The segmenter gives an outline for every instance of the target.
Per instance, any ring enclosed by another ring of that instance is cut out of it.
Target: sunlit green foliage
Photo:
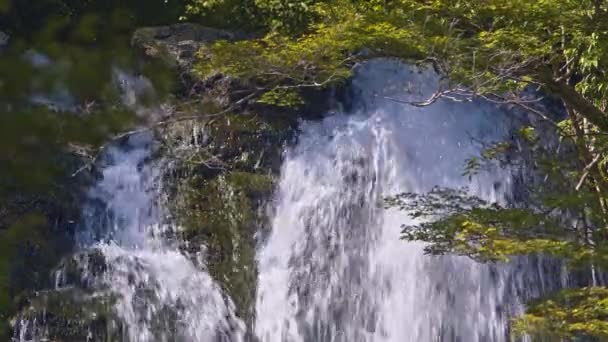
[[[215,68],[219,71],[238,74],[259,72],[262,76],[280,59],[274,76],[284,82],[304,83],[302,77],[302,66],[314,65],[314,70],[308,70],[307,75],[318,73],[317,81],[335,72],[342,74],[352,66],[353,58],[370,58],[378,55],[432,60],[448,78],[447,88],[457,88],[467,93],[485,96],[520,90],[529,85],[541,85],[548,91],[561,97],[593,123],[608,128],[608,121],[596,110],[585,110],[605,103],[604,64],[608,59],[605,50],[606,30],[599,24],[606,21],[606,3],[590,1],[534,1],[528,0],[508,1],[434,1],[420,2],[411,0],[367,2],[337,0],[321,2],[312,7],[311,22],[305,34],[295,39],[272,32],[262,39],[228,46],[224,42],[211,49],[215,54],[205,54],[201,63],[204,69]],[[250,61],[251,56],[261,56],[254,61]]]
[[[514,326],[514,332],[521,334],[528,334],[543,340],[573,339],[577,337],[595,338],[600,341],[608,339],[608,288],[602,287],[588,287],[590,288],[571,289],[563,290],[545,299],[531,304],[526,315],[516,320]]]
[[[320,5],[316,7],[318,13],[332,18],[331,24],[320,22],[310,27],[310,32],[295,38],[272,32],[263,38],[232,43],[223,41],[202,49],[199,53],[200,59],[197,69],[199,76],[204,78],[218,72],[247,80],[255,85],[263,102],[269,103],[277,92],[291,92],[294,97],[302,88],[323,88],[342,81],[351,76],[351,67],[358,61],[374,56],[397,55],[413,57],[422,56],[422,46],[416,43],[416,37],[419,33],[412,27],[406,29],[393,23],[389,20],[381,21],[377,18],[371,18],[356,14],[356,6],[345,4],[340,13],[334,13],[334,5]],[[272,95],[264,95],[268,91]],[[352,53],[359,50],[359,54]]]
[[[305,0],[299,1],[279,0],[192,0],[187,6],[186,17],[200,17],[202,22],[206,22],[218,27],[246,29],[252,31],[278,30],[288,33],[302,32],[305,28],[318,17],[315,8],[319,3],[330,2],[326,0]]]
[[[508,261],[510,257],[528,254],[540,254],[553,256],[567,261],[571,267],[584,266],[590,263],[601,266],[608,265],[608,248],[603,245],[589,245],[585,236],[579,236],[575,230],[568,229],[569,222],[560,220],[559,215],[552,215],[550,211],[544,212],[528,208],[505,208],[498,205],[489,203],[467,193],[465,189],[459,190],[437,188],[426,194],[405,193],[388,198],[386,202],[388,207],[396,207],[407,212],[412,217],[424,221],[420,224],[403,226],[403,238],[412,241],[425,241],[430,243],[424,248],[428,254],[438,255],[450,253],[468,256],[483,262],[501,262]]]

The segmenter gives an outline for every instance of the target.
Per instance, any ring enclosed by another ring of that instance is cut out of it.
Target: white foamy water
[[[176,229],[164,216],[162,189],[160,176],[164,168],[162,163],[147,161],[151,154],[150,137],[141,136],[131,138],[127,147],[111,149],[107,155],[109,165],[104,168],[102,180],[91,191],[91,197],[95,197],[105,204],[108,215],[102,222],[102,228],[110,228],[105,240],[93,246],[103,254],[108,270],[93,280],[100,287],[106,288],[118,298],[113,309],[126,329],[125,340],[133,342],[164,341],[215,341],[226,340],[237,341],[242,338],[243,323],[234,315],[234,304],[224,296],[218,284],[203,270],[195,265],[174,246],[164,239],[164,232]],[[89,219],[95,220],[97,214],[92,214]]]
[[[177,229],[166,217],[161,176],[167,165],[161,161],[150,161],[153,148],[151,136],[143,134],[131,137],[128,142],[112,147],[103,155],[102,174],[98,183],[88,191],[93,204],[85,206],[84,215],[86,228],[81,239],[83,250],[73,260],[78,263],[76,269],[81,272],[80,283],[95,296],[104,295],[112,299],[110,311],[115,323],[113,337],[125,342],[191,342],[242,341],[245,329],[243,322],[233,314],[235,310],[233,302],[223,294],[219,285],[211,278],[202,265],[196,265],[166,238],[166,233]],[[18,341],[46,341],[48,331],[44,322],[24,321],[25,326],[20,329]],[[58,291],[74,286],[65,274],[74,271],[74,265],[72,269],[59,272],[56,281]],[[89,338],[96,341],[100,338],[91,334]]]
[[[398,97],[403,100],[422,100],[431,95],[438,81],[432,71],[418,72],[413,68],[387,61],[377,61],[363,66],[355,80],[357,95],[356,113],[351,115],[336,114],[320,122],[304,123],[297,146],[287,151],[276,196],[276,212],[272,220],[272,232],[259,251],[259,282],[257,298],[256,335],[264,342],[384,341],[404,342],[459,341],[508,341],[508,317],[522,311],[520,296],[537,291],[525,282],[524,274],[532,268],[523,262],[499,266],[478,264],[466,258],[453,256],[435,257],[424,255],[422,243],[400,241],[400,224],[414,222],[402,212],[383,209],[380,204],[385,196],[403,192],[427,192],[436,186],[460,188],[467,185],[472,193],[490,201],[503,201],[512,188],[509,170],[496,170],[470,180],[461,175],[465,160],[478,154],[481,147],[475,141],[499,141],[509,133],[509,124],[505,116],[491,106],[440,101],[429,107],[417,108],[380,99],[378,94]]]

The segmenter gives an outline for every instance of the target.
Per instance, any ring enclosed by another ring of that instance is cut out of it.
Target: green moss
[[[265,218],[261,213],[260,207],[273,189],[272,173],[280,166],[283,144],[292,134],[293,118],[279,115],[260,115],[249,113],[229,113],[213,119],[205,125],[205,147],[185,152],[188,156],[173,174],[179,178],[173,180],[174,188],[172,192],[173,213],[181,227],[184,249],[191,255],[202,253],[210,273],[223,287],[235,303],[239,316],[251,324],[253,317],[256,281],[255,246],[254,233]],[[167,137],[168,143],[178,144],[191,138],[192,127],[172,127]],[[190,163],[188,161],[207,160],[212,156],[222,161],[221,168],[216,170],[204,164]]]
[[[227,180],[234,188],[244,192],[248,197],[257,198],[258,196],[268,194],[272,190],[273,180],[271,176],[260,174],[235,171],[227,175]]]
[[[587,287],[589,288],[564,289],[547,297],[529,304],[525,315],[514,320],[514,332],[520,336],[526,334],[543,341],[579,340],[602,341],[608,340],[608,287]]]
[[[48,235],[46,218],[41,213],[29,213],[14,220],[7,229],[0,231],[0,322],[8,322],[9,318],[18,307],[20,298],[33,289],[41,286],[47,282],[45,278],[57,257],[50,245],[52,240]],[[3,323],[0,327],[0,337],[6,336],[10,329]]]
[[[230,113],[215,121],[211,124],[212,135],[223,135],[227,134],[235,138],[246,138],[252,135],[262,135],[270,137],[280,136],[289,131],[290,126],[292,122],[289,118],[276,116],[272,117],[264,116],[252,113],[246,114],[238,113],[240,114]]]
[[[272,173],[277,171],[280,166],[284,143],[293,137],[295,124],[294,119],[278,113],[261,115],[248,113],[228,113],[210,119],[197,122],[185,121],[168,127],[159,135],[165,148],[161,153],[169,155],[178,162],[175,173],[180,173],[182,178],[188,177],[192,175],[213,176],[226,170],[235,170],[253,173]],[[195,112],[199,110],[206,112],[219,111],[212,102],[197,103],[198,109],[184,108],[185,112]],[[199,145],[192,148],[183,148],[187,145],[191,145],[195,139]],[[197,136],[193,137],[193,131]]]
[[[76,288],[60,289],[40,293],[29,301],[28,307],[20,312],[18,317],[32,321],[44,322],[47,336],[51,341],[84,341],[101,342],[119,340],[121,329],[120,323],[114,317],[112,310],[115,298],[108,295],[90,294]],[[94,339],[90,339],[89,334]]]
[[[272,178],[267,175],[236,171],[210,179],[195,177],[184,182],[179,190],[177,211],[180,223],[183,227],[184,240],[187,241],[189,252],[196,253],[204,246],[207,265],[212,276],[220,282],[236,304],[239,316],[247,320],[252,320],[255,294],[256,275],[254,234],[259,221],[263,219],[258,213],[258,207],[262,198],[272,190]]]

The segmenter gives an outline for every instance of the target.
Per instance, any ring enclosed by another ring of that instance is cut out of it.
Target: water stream
[[[471,193],[490,201],[505,202],[512,189],[510,170],[497,169],[471,179],[461,176],[465,159],[479,154],[480,146],[476,141],[499,141],[508,136],[511,125],[507,116],[492,106],[477,103],[457,104],[442,100],[429,107],[418,108],[383,99],[388,96],[410,101],[424,100],[431,95],[438,81],[435,73],[380,60],[360,69],[354,85],[358,95],[354,114],[330,116],[321,122],[304,123],[298,144],[287,152],[276,197],[276,212],[272,221],[272,233],[259,252],[259,283],[256,332],[262,341],[342,341],[346,342],[373,341],[417,342],[422,341],[509,341],[508,318],[522,311],[521,298],[539,291],[527,281],[536,268],[522,261],[500,266],[478,264],[464,257],[431,257],[423,254],[423,244],[400,241],[400,224],[412,222],[404,213],[394,210],[384,210],[380,204],[384,196],[404,192],[426,192],[437,186],[457,188],[467,186]]]
[[[117,338],[121,341],[143,342],[242,341],[244,332],[244,323],[234,315],[234,303],[222,293],[220,287],[205,270],[203,265],[196,265],[167,238],[169,232],[179,229],[169,220],[164,204],[162,173],[168,165],[161,160],[152,160],[151,155],[154,149],[154,140],[150,134],[141,134],[130,137],[126,142],[112,146],[105,152],[101,161],[102,174],[98,183],[89,190],[90,201],[84,205],[84,224],[86,228],[80,238],[81,251],[63,268],[58,269],[56,280],[56,291],[66,291],[75,285],[68,273],[79,272],[78,286],[92,291],[90,296],[109,296],[115,299],[110,308],[119,332],[108,332],[108,338]],[[23,321],[18,332],[18,341],[46,341],[47,328],[43,322]]]
[[[162,174],[165,164],[161,161],[149,161],[153,146],[151,136],[139,135],[130,138],[125,146],[113,148],[106,153],[107,163],[103,170],[102,180],[92,189],[90,196],[106,204],[105,209],[107,215],[100,215],[98,210],[90,209],[94,212],[88,216],[90,224],[100,226],[103,234],[91,248],[97,249],[103,256],[108,268],[100,277],[92,279],[98,288],[107,288],[110,293],[118,294],[115,307],[116,314],[126,328],[126,340],[142,342],[155,341],[195,341],[208,342],[222,340],[240,341],[243,325],[234,315],[234,307],[231,301],[224,297],[218,284],[203,270],[184,255],[166,238],[164,232],[179,229],[167,221],[163,200]]]

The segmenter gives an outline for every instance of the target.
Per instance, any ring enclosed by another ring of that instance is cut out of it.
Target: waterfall
[[[105,149],[98,166],[102,175],[91,189],[83,211],[85,229],[79,238],[80,250],[57,271],[56,290],[60,292],[77,288],[84,301],[102,297],[111,314],[104,331],[90,331],[89,340],[107,335],[107,340],[138,342],[237,342],[251,339],[262,342],[509,342],[509,318],[522,313],[525,300],[556,288],[562,272],[549,271],[542,258],[518,258],[507,264],[480,264],[465,257],[424,255],[425,243],[400,241],[401,225],[417,223],[403,211],[383,208],[384,197],[404,192],[426,193],[437,186],[451,188],[467,187],[470,193],[492,202],[507,203],[514,188],[511,169],[498,167],[470,178],[461,175],[465,160],[479,154],[482,142],[498,142],[508,137],[514,127],[511,116],[492,105],[474,102],[462,103],[440,100],[428,107],[413,107],[392,100],[419,101],[428,98],[436,88],[440,78],[430,70],[379,59],[359,66],[353,82],[354,103],[352,113],[331,113],[322,120],[301,122],[298,141],[286,150],[270,216],[271,231],[261,234],[257,255],[258,276],[254,331],[250,333],[235,312],[235,306],[203,265],[182,253],[173,237],[178,229],[165,206],[167,199],[163,183],[170,163],[155,157],[156,141],[152,134],[136,134]],[[17,321],[15,340],[21,342],[49,340],[43,316]],[[194,146],[203,132],[193,129]]]
[[[92,296],[104,295],[113,298],[110,310],[115,318],[119,329],[118,336],[110,332],[108,337],[122,341],[141,342],[242,341],[244,325],[234,314],[235,309],[232,301],[223,294],[220,287],[200,265],[196,265],[179,251],[178,247],[167,238],[170,232],[180,228],[171,224],[163,206],[162,172],[167,165],[162,161],[152,160],[151,156],[154,149],[152,135],[141,134],[130,137],[127,142],[110,147],[103,155],[100,181],[89,190],[90,204],[85,205],[84,213],[86,229],[81,237],[82,251],[74,257],[81,287],[94,290]],[[21,328],[19,341],[45,341],[44,322],[38,322],[42,327]],[[56,284],[57,291],[72,287],[75,281],[66,275],[74,270],[59,269]],[[36,322],[25,322],[32,325]]]
[[[93,196],[98,196],[106,205],[111,217],[106,224],[111,227],[109,241],[94,245],[102,252],[109,269],[99,280],[112,293],[117,294],[116,313],[127,329],[128,341],[218,341],[218,334],[237,341],[242,325],[234,315],[233,303],[224,299],[220,288],[206,272],[200,270],[174,246],[163,238],[163,231],[177,229],[163,221],[162,191],[160,175],[163,165],[148,165],[146,161],[150,156],[151,142],[144,137],[132,137],[131,145],[125,152],[115,148],[109,152],[110,165],[104,168],[102,180],[91,191]]]
[[[383,196],[404,192],[424,193],[436,186],[457,188],[467,186],[473,194],[490,201],[505,202],[512,188],[510,171],[498,168],[470,179],[461,176],[465,160],[478,154],[480,150],[479,141],[500,141],[508,136],[511,126],[509,117],[491,105],[476,103],[457,103],[441,100],[431,106],[420,108],[385,100],[389,97],[418,102],[430,96],[440,80],[434,72],[389,61],[375,61],[360,67],[354,82],[356,96],[354,113],[332,115],[320,122],[303,122],[298,144],[287,151],[275,199],[276,203],[270,236],[260,246],[258,255],[259,271],[255,332],[261,341],[309,342],[330,341],[356,342],[361,341],[429,342],[434,341],[509,341],[508,318],[522,312],[521,298],[539,291],[527,281],[538,265],[523,260],[507,265],[487,265],[477,263],[465,257],[424,255],[422,243],[400,241],[400,225],[413,222],[403,212],[382,209]]]

